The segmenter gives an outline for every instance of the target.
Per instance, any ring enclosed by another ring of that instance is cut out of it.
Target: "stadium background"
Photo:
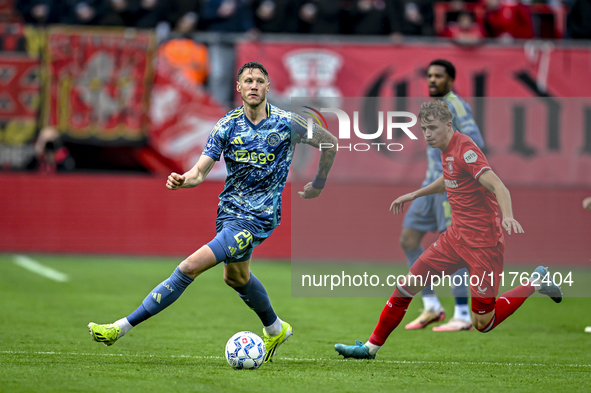
[[[207,52],[219,46],[231,48],[231,76],[245,61],[258,60],[268,68],[272,83],[271,102],[288,109],[291,96],[316,97],[312,104],[321,105],[323,96],[364,97],[390,97],[395,108],[403,111],[408,105],[407,97],[426,97],[425,66],[434,58],[449,58],[459,70],[454,89],[474,106],[476,119],[484,133],[489,161],[512,191],[515,213],[527,232],[517,241],[507,242],[507,262],[587,265],[591,247],[588,241],[591,219],[581,208],[582,198],[591,195],[591,101],[588,96],[590,50],[586,44],[544,40],[517,41],[511,44],[488,42],[475,46],[461,46],[446,40],[415,38],[396,44],[376,37],[261,35],[255,42],[239,34],[193,34],[193,46],[171,56],[162,44],[159,48],[153,31],[55,26],[41,29],[10,22],[2,24],[0,135],[0,248],[1,252],[148,255],[185,256],[213,237],[217,197],[223,186],[224,168],[219,164],[199,190],[170,193],[163,185],[169,171],[184,171],[194,164],[212,126],[229,108],[215,101],[203,80],[217,65],[182,76],[187,63],[207,67]],[[421,147],[397,156],[373,153],[371,176],[364,175],[357,163],[338,158],[327,188],[320,199],[304,202],[292,197],[302,182],[313,178],[315,155],[295,164],[284,196],[283,221],[274,236],[257,249],[256,258],[287,259],[291,257],[333,260],[404,261],[398,242],[400,222],[389,215],[386,209],[393,198],[416,187],[423,180],[426,162]],[[58,129],[78,168],[67,173],[25,167],[35,154],[33,145],[46,125]],[[330,233],[314,222],[336,222]],[[319,247],[316,239],[328,240]],[[232,76],[226,88],[232,89]],[[565,28],[558,22],[557,31]]]

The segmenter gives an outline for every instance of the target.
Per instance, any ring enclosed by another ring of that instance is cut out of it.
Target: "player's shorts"
[[[242,262],[250,259],[254,248],[260,244],[270,236],[275,228],[264,228],[252,220],[239,219],[228,214],[218,209],[218,216],[216,222],[216,235],[212,241],[207,244],[215,254],[218,263],[224,261],[226,264],[234,262]]]
[[[423,232],[442,232],[446,230],[449,225],[451,225],[452,215],[451,207],[448,200],[446,192],[444,192],[421,197],[412,202],[404,217],[403,224],[403,228],[408,228]]]
[[[484,314],[494,310],[496,298],[498,294],[499,278],[503,270],[504,262],[504,244],[500,242],[494,247],[473,248],[453,242],[453,246],[449,239],[449,234],[447,230],[440,235],[439,239],[435,242],[419,257],[410,270],[411,274],[422,277],[423,281],[428,287],[432,283],[437,283],[437,279],[443,276],[450,276],[460,268],[468,268],[468,282],[472,299],[472,311],[478,314]],[[447,285],[449,279],[445,278],[443,285]]]

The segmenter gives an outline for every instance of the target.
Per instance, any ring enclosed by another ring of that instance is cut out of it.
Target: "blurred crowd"
[[[142,28],[155,28],[164,35],[171,31],[184,34],[200,31],[264,33],[343,34],[374,35],[386,35],[395,39],[405,36],[446,36],[465,43],[473,43],[485,38],[499,38],[505,40],[539,37],[544,38],[591,38],[591,0],[482,0],[472,1],[452,0],[447,2],[431,0],[16,0],[16,7],[25,23],[46,25],[55,23],[81,25],[123,26]],[[564,19],[567,14],[567,25],[557,19]]]

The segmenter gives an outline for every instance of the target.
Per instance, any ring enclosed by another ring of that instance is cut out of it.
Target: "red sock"
[[[483,332],[487,332],[493,329],[511,315],[523,304],[525,300],[535,292],[535,288],[529,283],[525,285],[521,285],[506,292],[497,298],[495,305],[495,316],[489,325],[483,329],[478,329]]]
[[[406,297],[396,288],[392,296],[389,300],[381,313],[378,324],[377,325],[369,339],[370,343],[381,346],[383,345],[391,333],[399,324],[403,318],[412,299],[412,297]]]

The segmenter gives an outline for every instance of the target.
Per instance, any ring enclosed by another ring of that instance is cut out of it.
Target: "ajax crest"
[[[276,133],[272,133],[268,135],[266,140],[269,145],[273,147],[277,146],[280,142],[281,140],[278,134]]]

